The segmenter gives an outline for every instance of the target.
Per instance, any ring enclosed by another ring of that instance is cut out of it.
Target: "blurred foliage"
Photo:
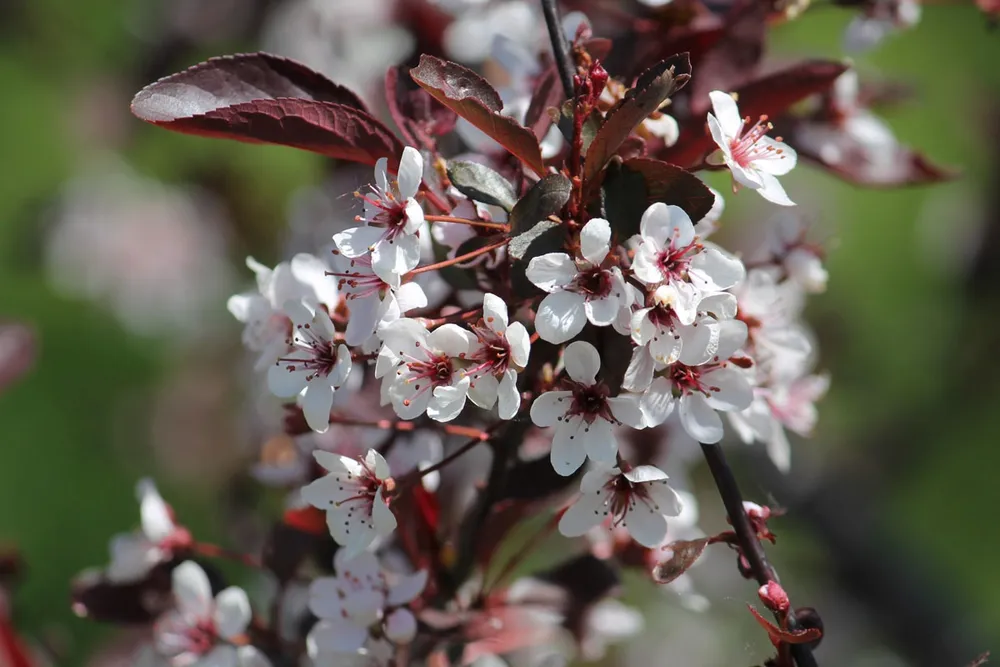
[[[899,78],[915,87],[917,99],[886,114],[901,137],[938,161],[963,168],[962,181],[941,187],[865,193],[803,167],[786,181],[789,193],[815,193],[797,198],[831,240],[829,293],[815,300],[811,310],[823,350],[821,364],[834,378],[815,442],[798,443],[830,465],[872,471],[880,493],[873,499],[887,529],[904,536],[934,559],[1000,641],[1000,570],[994,567],[1000,538],[985,510],[995,497],[994,472],[1000,465],[1000,420],[993,406],[997,369],[991,357],[999,309],[984,310],[967,296],[966,260],[948,245],[978,221],[996,225],[997,219],[981,220],[990,172],[997,170],[997,136],[1000,39],[971,7],[933,6],[915,31],[889,39],[879,51],[857,62],[862,74]],[[66,664],[81,664],[101,631],[92,623],[74,620],[68,607],[68,582],[80,569],[106,561],[106,539],[138,521],[131,487],[151,466],[144,418],[149,396],[179,353],[169,342],[131,337],[99,306],[66,300],[47,287],[39,256],[47,207],[88,149],[71,124],[81,91],[107,78],[115,81],[121,107],[116,131],[133,136],[125,152],[140,172],[171,182],[206,174],[221,180],[236,228],[233,262],[252,251],[267,261],[278,259],[288,199],[296,188],[320,181],[322,160],[292,151],[182,137],[142,126],[124,113],[131,92],[141,84],[134,71],[142,44],[131,29],[139,14],[125,0],[94,0],[84,3],[38,0],[13,4],[0,27],[0,129],[6,167],[0,182],[0,317],[30,321],[39,331],[41,354],[36,371],[0,399],[0,540],[18,544],[31,568],[16,595],[18,622],[29,634],[62,624],[73,640]],[[778,50],[788,54],[837,57],[847,12],[819,4],[801,21],[778,30]],[[217,535],[219,518],[203,493],[170,496],[168,483],[164,493],[193,524]],[[728,199],[733,210],[764,214],[763,207],[746,195]],[[217,52],[253,48],[252,44],[226,44]],[[192,54],[179,67],[214,54]]]

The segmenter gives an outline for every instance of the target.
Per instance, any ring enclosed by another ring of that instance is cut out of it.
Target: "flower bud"
[[[384,622],[384,632],[386,637],[391,641],[397,644],[405,644],[411,642],[415,636],[417,631],[417,626],[416,621],[412,613],[406,609],[401,608],[395,610],[387,616]]]
[[[786,593],[780,585],[775,581],[770,581],[759,588],[758,594],[762,602],[772,611],[781,614],[787,613],[790,607],[789,599]]]

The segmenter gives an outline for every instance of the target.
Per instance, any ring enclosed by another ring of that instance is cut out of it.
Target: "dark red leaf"
[[[709,538],[702,538],[695,540],[681,540],[673,542],[664,547],[662,551],[667,552],[667,558],[653,567],[652,576],[658,584],[666,584],[673,581],[690,569],[700,557],[709,543]]]
[[[25,374],[32,366],[36,355],[34,334],[28,327],[18,324],[0,324],[0,392],[6,388]]]
[[[384,156],[394,163],[402,152],[402,145],[391,131],[365,111],[354,94],[296,63],[275,57],[259,54],[211,60],[147,86],[133,98],[132,111],[140,119],[181,133],[295,147],[339,159],[371,164]]]
[[[286,583],[296,576],[303,564],[311,556],[319,552],[332,541],[327,532],[318,534],[310,530],[303,530],[285,521],[275,523],[264,545],[262,558],[264,566],[273,573],[279,582]]]
[[[500,144],[538,175],[544,175],[545,169],[538,141],[532,132],[511,118],[502,115],[502,102],[497,92],[484,79],[474,72],[457,64],[427,55],[422,55],[418,66],[410,70],[411,77],[438,101],[468,121]]]
[[[131,582],[112,582],[98,572],[85,573],[74,581],[71,588],[72,609],[76,615],[98,621],[125,624],[138,624],[150,622],[170,607],[172,601],[171,586],[171,572],[180,561],[157,564],[143,579]]]
[[[775,625],[758,612],[752,605],[748,604],[748,609],[761,626],[765,629],[772,644],[777,648],[783,643],[788,644],[804,644],[818,641],[822,636],[822,632],[817,628],[811,628],[800,630],[790,631],[781,629]]]
[[[331,81],[323,75],[298,62],[280,56],[264,53],[249,53],[213,58],[155,82],[136,95],[133,104],[154,109],[174,102],[183,105],[184,113],[175,112],[170,115],[185,116],[194,115],[223,107],[262,99],[295,98],[340,104],[364,111],[368,111],[361,99],[350,90]]]
[[[525,117],[525,124],[534,134],[537,139],[541,140],[549,130],[553,122],[552,116],[548,113],[548,109],[554,108],[558,111],[564,97],[556,66],[550,66],[538,77]]]
[[[634,158],[625,161],[623,166],[629,170],[640,173],[644,176],[647,189],[647,203],[661,202],[678,206],[686,211],[693,221],[701,220],[711,209],[715,201],[715,196],[711,191],[697,176],[678,166],[650,158]]]
[[[6,667],[33,667],[34,663],[25,642],[18,635],[6,613],[0,617],[0,659],[0,663]]]
[[[390,114],[409,144],[416,146],[421,145],[432,151],[436,146],[436,137],[444,135],[453,130],[458,115],[442,105],[424,90],[413,82],[406,66],[388,68],[385,79],[385,94]]]
[[[592,181],[625,140],[641,123],[690,78],[690,62],[687,54],[679,54],[652,67],[642,74],[620,102],[610,109],[606,115],[604,121],[587,150],[583,174],[585,182]]]
[[[795,148],[800,158],[811,162],[852,184],[876,188],[928,184],[951,179],[957,175],[956,171],[933,164],[922,155],[899,143],[892,149],[886,147],[868,148],[857,138],[836,129],[832,124],[810,128],[814,124],[807,120],[779,124],[786,141]],[[818,133],[814,129],[820,129],[822,134]]]

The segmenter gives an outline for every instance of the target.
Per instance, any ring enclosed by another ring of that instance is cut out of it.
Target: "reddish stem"
[[[451,259],[436,263],[419,267],[410,272],[408,276],[412,276],[429,271],[438,270],[450,266],[464,262],[502,247],[509,243],[506,237],[501,240]]]
[[[403,432],[411,432],[417,429],[416,423],[411,421],[394,421],[389,419],[375,420],[362,420],[331,414],[330,423],[351,426],[375,428],[383,430],[393,430]],[[483,442],[489,438],[489,434],[478,429],[459,425],[447,424],[434,425],[442,429],[445,433],[473,438]]]
[[[473,220],[451,216],[425,215],[425,219],[431,222],[442,222],[462,224],[471,226],[497,230],[506,232],[509,228],[507,224]]]
[[[193,542],[191,545],[192,550],[197,553],[206,556],[216,558],[221,558],[241,563],[249,567],[259,569],[263,569],[264,565],[258,557],[249,554],[245,554],[228,550],[214,544],[202,542]]]
[[[422,191],[427,201],[436,207],[443,213],[451,212],[451,206],[443,200],[432,190],[426,188]]]

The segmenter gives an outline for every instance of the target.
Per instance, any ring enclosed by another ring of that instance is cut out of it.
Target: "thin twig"
[[[504,223],[499,223],[468,219],[459,217],[440,215],[432,215],[428,214],[423,217],[429,222],[442,222],[460,224],[488,229],[498,230],[504,232],[509,231],[508,225]]]
[[[557,5],[557,0],[540,0],[546,22],[555,60],[564,92],[568,99],[573,99],[575,95],[574,84],[574,68],[569,59],[569,46],[562,28],[562,24]]]
[[[708,464],[736,535],[743,555],[746,560],[755,579],[762,586],[773,580],[777,580],[775,571],[768,561],[765,552],[745,511],[741,494],[734,475],[719,444],[709,444],[701,443],[701,448]],[[790,645],[792,655],[798,667],[818,667],[809,645],[802,644]],[[798,629],[793,612],[787,618],[790,631]]]
[[[505,237],[503,239],[459,256],[446,260],[432,264],[418,267],[409,272],[407,275],[412,276],[427,272],[441,269],[470,260],[503,247],[508,243],[509,239]]]

